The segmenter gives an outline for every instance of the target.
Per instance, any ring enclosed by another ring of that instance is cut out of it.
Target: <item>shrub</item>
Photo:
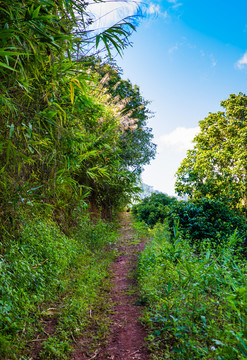
[[[170,214],[170,224],[172,225],[174,219],[179,219],[181,230],[183,234],[188,236],[191,242],[199,245],[203,239],[207,239],[215,246],[220,243],[226,241],[235,231],[237,228],[237,234],[242,238],[243,246],[245,249],[247,238],[247,226],[245,218],[232,210],[220,201],[206,198],[203,198],[199,200],[184,202],[184,201],[173,204]]]
[[[195,254],[188,241],[182,239],[177,227],[173,228],[174,233],[172,237],[167,224],[157,224],[152,232],[153,238],[148,244],[140,257],[138,271],[138,277],[142,295],[142,301],[146,306],[146,311],[143,320],[149,329],[149,345],[153,353],[152,359],[215,359],[219,360],[244,359],[247,355],[247,333],[246,329],[247,313],[247,282],[246,277],[247,263],[234,254],[234,248],[239,239],[236,233],[226,239],[225,245],[218,247],[217,252],[209,246],[200,256]]]
[[[38,304],[53,297],[57,290],[64,288],[62,278],[65,272],[69,267],[73,258],[76,253],[76,245],[75,241],[64,236],[54,224],[45,222],[31,222],[25,225],[18,241],[12,241],[5,250],[5,254],[0,263],[1,268],[0,273],[0,330],[2,337],[5,337],[5,343],[12,340],[23,328],[25,323],[34,321],[31,316]]]
[[[106,248],[116,240],[116,235],[111,226],[100,221],[93,224],[85,215],[81,220],[81,224],[76,230],[73,238],[66,236],[59,230],[58,226],[50,221],[28,221],[22,228],[19,238],[5,241],[4,255],[0,257],[0,357],[15,358],[25,344],[25,339],[30,339],[37,330],[37,325],[41,326],[38,320],[44,316],[46,305],[56,303],[55,308],[56,322],[60,332],[46,341],[43,348],[42,358],[63,358],[59,354],[63,351],[70,351],[68,344],[71,340],[70,335],[79,324],[82,330],[90,315],[89,308],[97,301],[102,283],[108,275],[107,270],[113,257],[113,252]],[[64,331],[69,334],[63,339],[59,339]],[[63,293],[63,306],[59,306],[60,298]],[[64,358],[69,354],[64,354]]]
[[[177,202],[176,198],[172,197],[162,193],[153,193],[151,196],[147,197],[139,204],[133,205],[132,211],[136,218],[140,220],[145,222],[146,224],[152,228],[157,222],[163,222],[166,217],[170,214],[170,209],[171,205]]]
[[[164,194],[152,194],[152,195],[133,207],[133,213],[138,220],[143,221],[152,229],[158,222],[163,223],[167,218],[171,231],[175,221],[179,221],[181,232],[190,239],[190,242],[199,246],[204,239],[208,239],[215,248],[220,243],[224,241],[237,230],[237,234],[242,238],[242,248],[246,250],[247,238],[247,227],[246,220],[242,215],[237,213],[232,210],[224,203],[218,200],[205,198],[194,201],[179,201],[173,197],[170,197]]]

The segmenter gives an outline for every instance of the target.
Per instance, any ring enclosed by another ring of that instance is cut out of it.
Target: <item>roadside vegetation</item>
[[[147,247],[140,256],[138,268],[138,279],[141,291],[141,302],[147,307],[143,316],[143,321],[149,330],[148,340],[153,359],[243,359],[247,357],[247,337],[246,326],[247,316],[246,247],[247,227],[245,217],[235,214],[222,203],[217,200],[205,199],[187,202],[179,201],[164,194],[154,194],[133,207],[134,216],[143,224],[140,228],[149,226]]]
[[[86,216],[81,221],[73,237],[64,235],[54,222],[40,221],[29,221],[24,225],[16,242],[10,241],[4,256],[1,260],[0,286],[1,296],[1,310],[0,319],[1,323],[0,350],[1,358],[16,359],[26,359],[39,354],[39,359],[68,359],[78,338],[83,336],[85,343],[85,351],[91,352],[104,338],[107,333],[107,320],[105,314],[107,307],[107,292],[109,285],[109,266],[114,258],[113,244],[115,243],[117,234],[113,227],[102,222],[92,224]]]
[[[138,278],[141,290],[142,303],[146,305],[146,310],[143,316],[143,321],[149,330],[148,342],[152,355],[150,359],[245,359],[247,355],[247,336],[246,329],[247,313],[246,309],[247,303],[247,287],[246,278],[247,266],[246,259],[236,253],[236,246],[240,240],[235,232],[228,238],[224,245],[218,245],[216,249],[206,239],[201,244],[201,249],[200,253],[189,243],[188,239],[184,239],[176,226],[171,233],[168,224],[164,223],[155,226],[150,235],[152,239],[147,245],[139,260]]]
[[[188,200],[184,201],[162,194],[153,194],[134,206],[132,210],[136,219],[148,229],[149,237],[146,247],[139,260],[138,275],[142,303],[147,306],[142,320],[149,330],[148,340],[152,359],[215,359],[220,360],[247,359],[247,259],[246,186],[246,95],[233,95],[221,104],[227,111],[210,115],[200,123],[200,133],[194,138],[195,148],[188,152],[177,173],[176,191],[180,195],[187,196]]]
[[[241,240],[235,250],[241,251],[246,255],[247,233],[247,228],[246,219],[241,212],[234,211],[226,204],[219,200],[204,198],[188,201],[179,201],[174,197],[170,197],[165,194],[154,194],[146,198],[140,203],[133,206],[132,211],[137,219],[144,222],[148,227],[152,228],[158,223],[162,223],[166,222],[169,226],[170,230],[172,231],[174,224],[179,224],[179,230],[183,237],[188,240],[192,246],[200,251],[202,241],[207,241],[213,249],[219,245],[223,245],[234,232]]]
[[[142,166],[148,163],[155,155],[155,146],[152,142],[151,130],[146,126],[149,118],[148,102],[141,96],[139,87],[121,78],[120,71],[111,57],[116,53],[121,53],[129,43],[129,37],[135,29],[136,17],[123,19],[111,27],[95,30],[94,21],[84,1],[63,0],[37,1],[8,0],[0,3],[0,193],[0,359],[68,359],[76,346],[78,337],[84,336],[85,353],[89,354],[104,338],[107,331],[107,298],[105,290],[108,289],[109,265],[114,260],[114,245],[116,238],[115,216],[137,191]]]
[[[156,148],[148,121],[152,114],[138,86],[122,78],[120,69],[112,58],[113,52],[121,54],[129,42],[129,38],[136,25],[137,17],[124,19],[109,28],[92,30],[94,20],[88,11],[86,2],[79,0],[7,0],[0,3],[0,358],[5,360],[50,359],[69,359],[78,344],[78,338],[82,343],[82,350],[89,358],[105,339],[108,329],[108,313],[109,267],[115,256],[117,233],[116,216],[139,192],[140,176],[144,166],[154,159]],[[189,201],[180,201],[162,194],[154,194],[133,208],[133,213],[142,224],[136,226],[143,236],[147,231],[152,237],[140,258],[138,275],[143,301],[148,307],[143,320],[150,329],[149,342],[154,359],[243,359],[247,357],[246,311],[247,307],[246,276],[246,248],[247,236],[246,213],[246,139],[247,99],[244,94],[234,95],[222,103],[226,111],[213,114],[200,123],[201,131],[194,140],[195,148],[189,152],[178,170],[176,188],[178,194],[189,197]]]

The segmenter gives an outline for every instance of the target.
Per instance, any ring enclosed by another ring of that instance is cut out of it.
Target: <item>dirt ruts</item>
[[[147,335],[139,319],[141,308],[138,304],[138,296],[135,292],[135,280],[131,275],[135,269],[138,253],[144,249],[144,242],[138,243],[133,239],[133,232],[130,214],[124,213],[121,219],[120,237],[118,246],[118,250],[120,254],[112,267],[113,279],[113,285],[111,299],[114,304],[113,310],[111,331],[106,345],[98,354],[94,359],[103,360],[130,360],[134,359],[149,360],[148,350],[146,349],[144,339]]]

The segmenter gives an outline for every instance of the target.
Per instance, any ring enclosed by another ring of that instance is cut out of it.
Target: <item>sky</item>
[[[145,100],[151,101],[149,107],[155,115],[149,120],[148,126],[152,128],[154,136],[153,142],[157,144],[157,154],[155,160],[145,167],[142,176],[143,182],[169,195],[174,195],[175,174],[188,149],[193,147],[192,140],[199,130],[198,122],[206,117],[210,112],[223,111],[219,102],[228,98],[230,94],[247,93],[247,0],[230,0],[158,0],[148,2],[144,4],[139,3],[143,10],[144,15],[136,31],[131,37],[132,46],[125,49],[122,58],[118,57],[116,62],[123,70],[123,77],[138,85]],[[137,3],[109,2],[106,8],[98,8],[100,16],[109,11],[109,18],[115,21],[118,17],[129,15],[135,11]]]

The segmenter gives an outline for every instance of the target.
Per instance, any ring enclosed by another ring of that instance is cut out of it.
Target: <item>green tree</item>
[[[217,198],[227,203],[233,207],[247,209],[247,190],[246,186],[247,174],[247,96],[241,93],[237,95],[230,95],[229,99],[221,102],[221,105],[225,108],[224,112],[211,113],[203,120],[199,122],[200,126],[200,132],[194,139],[194,149],[189,151],[177,171],[176,190],[179,195],[187,195],[191,198],[196,199],[202,197]]]
[[[178,202],[175,197],[171,197],[163,193],[152,193],[151,195],[145,198],[139,203],[133,206],[132,209],[133,213],[136,217],[138,219],[145,222],[148,226],[152,227],[159,222],[163,223],[165,219],[170,216],[172,206]]]
[[[153,115],[148,106],[150,102],[143,98],[137,85],[133,85],[130,80],[124,80],[121,76],[121,70],[114,64],[102,64],[100,59],[95,62],[92,58],[90,66],[104,78],[107,77],[107,83],[106,85],[107,93],[111,95],[113,103],[115,102],[116,108],[120,107],[120,123],[121,129],[120,146],[121,150],[120,155],[124,164],[133,172],[138,176],[141,172],[144,165],[149,164],[151,160],[155,157],[156,151],[156,146],[152,141],[153,138],[152,129],[147,126],[148,121]]]
[[[107,164],[111,170],[109,179],[105,178],[93,186],[90,198],[96,208],[96,202],[106,215],[115,207],[128,203],[130,199],[139,189],[140,176],[143,166],[148,163],[155,155],[156,149],[156,145],[152,143],[153,136],[150,128],[147,127],[147,122],[151,114],[148,108],[149,102],[142,97],[138,86],[133,86],[130,81],[123,80],[120,74],[121,72],[113,62],[107,63],[103,63],[101,59],[93,57],[88,59],[84,59],[84,63],[96,77],[100,79],[101,94],[104,98],[104,102],[112,109],[117,125],[118,138],[114,148],[114,155],[110,157],[111,161],[109,161],[109,156],[107,156]]]
[[[3,229],[8,229],[14,222],[17,206],[52,206],[55,218],[62,211],[69,211],[66,215],[62,214],[61,218],[69,218],[70,213],[85,195],[85,191],[91,190],[91,185],[107,178],[111,172],[104,159],[109,159],[116,145],[119,136],[116,130],[116,119],[109,106],[104,104],[104,99],[100,99],[94,91],[99,85],[98,80],[86,73],[87,68],[79,61],[73,61],[75,48],[79,47],[81,56],[89,45],[98,46],[102,41],[107,52],[114,43],[118,52],[126,46],[125,38],[129,35],[128,27],[133,30],[133,24],[126,22],[105,30],[90,38],[87,25],[90,21],[83,1],[62,0],[54,1],[36,1],[8,0],[0,4],[0,103],[1,107],[0,126],[0,159],[1,163],[0,174],[0,214]],[[79,169],[84,182],[77,180]]]
[[[140,189],[137,186],[143,165],[149,162],[154,156],[156,147],[151,141],[153,136],[150,129],[145,125],[149,117],[148,102],[143,99],[137,86],[134,86],[128,81],[123,80],[112,64],[102,64],[101,60],[92,57],[91,59],[84,59],[84,65],[90,69],[91,75],[99,79],[99,84],[95,89],[95,96],[107,106],[111,114],[107,121],[105,114],[97,115],[100,121],[96,121],[97,127],[93,126],[91,128],[95,136],[101,136],[106,142],[107,136],[113,140],[108,142],[108,155],[105,147],[102,159],[105,159],[103,166],[108,169],[104,177],[89,179],[88,185],[91,187],[90,201],[92,209],[101,208],[102,212],[106,216],[111,214],[112,209],[116,208],[129,202],[131,197]],[[110,131],[104,132],[107,127]]]

